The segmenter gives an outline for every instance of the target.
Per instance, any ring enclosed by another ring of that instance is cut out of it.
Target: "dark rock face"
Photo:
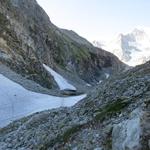
[[[103,73],[103,69],[108,70],[111,74],[123,68],[124,66],[115,56],[111,54],[100,49],[94,47],[87,41],[76,34],[74,32],[60,29],[55,26],[50,22],[49,18],[35,0],[6,0],[4,1],[0,1],[0,61],[19,73],[31,79],[36,81],[42,85],[49,88],[54,87],[53,80],[47,73],[43,68],[42,63],[45,63],[51,67],[59,70],[59,68],[77,75],[82,79],[88,82],[99,81],[99,79]]]
[[[51,88],[52,82],[52,80],[44,69],[35,51],[36,51],[36,47],[34,46],[34,42],[30,34],[32,34],[29,30],[30,25],[32,25],[31,21],[35,22],[32,18],[33,16],[37,17],[37,12],[41,14],[42,16],[42,12],[41,9],[36,10],[35,5],[37,4],[33,1],[28,1],[29,3],[25,3],[26,1],[22,1],[9,0],[5,1],[1,1],[0,4],[0,14],[1,22],[0,29],[1,41],[0,45],[3,55],[1,55],[0,60],[2,63],[6,64],[14,70],[19,73],[23,75],[28,75],[28,78],[32,79],[38,82],[42,85]],[[32,5],[34,10],[30,9]],[[42,21],[46,22],[46,18],[44,21],[44,18]],[[29,16],[29,15],[31,15],[31,20]]]
[[[61,108],[34,114],[34,115],[19,120],[0,130],[0,149],[4,150],[7,149],[34,149],[38,150],[49,149],[47,150],[56,149],[79,149],[114,150],[146,150],[150,149],[150,102],[150,62],[146,63],[146,64],[139,66],[127,71],[120,74],[109,79],[101,85],[93,90],[89,95],[89,97],[81,101],[72,108]]]

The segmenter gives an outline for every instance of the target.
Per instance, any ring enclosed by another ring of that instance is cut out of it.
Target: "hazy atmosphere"
[[[113,36],[119,33],[129,32],[130,31],[134,28],[138,26],[146,26],[146,27],[150,26],[150,21],[149,17],[150,11],[150,1],[148,0],[38,0],[38,2],[45,10],[48,14],[52,22],[59,27],[68,29],[76,31],[79,34],[91,41],[96,40],[102,40],[109,39]]]

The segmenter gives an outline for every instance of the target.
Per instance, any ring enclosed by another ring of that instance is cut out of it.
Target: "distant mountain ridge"
[[[146,61],[150,60],[150,28],[138,27],[139,28],[135,28],[132,32],[125,34],[120,34],[115,38],[112,41],[104,43],[96,41],[96,43],[94,40],[93,44],[97,47],[100,47],[109,51],[116,55],[119,59],[131,66],[133,66],[145,63]]]

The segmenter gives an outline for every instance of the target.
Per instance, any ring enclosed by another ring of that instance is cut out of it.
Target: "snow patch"
[[[43,64],[44,68],[53,76],[61,91],[62,90],[68,89],[72,90],[76,90],[76,88],[72,85],[69,83],[68,82],[68,81],[59,74],[49,67],[47,65]]]
[[[87,84],[89,83],[85,84],[90,87],[91,87],[91,84]]]
[[[96,84],[100,84],[104,81],[101,80]]]
[[[4,76],[0,74],[0,127],[2,127],[6,125],[12,121],[31,114],[37,112],[49,109],[61,107],[67,107],[72,106],[82,99],[86,97],[86,94],[78,96],[66,97],[60,97],[52,96],[44,94],[37,93],[27,90],[20,85],[10,80]]]
[[[108,79],[110,75],[107,73],[105,73],[106,79]]]

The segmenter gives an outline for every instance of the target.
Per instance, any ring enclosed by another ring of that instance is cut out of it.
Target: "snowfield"
[[[37,93],[27,90],[20,85],[10,80],[4,76],[0,74],[0,127],[2,127],[6,125],[12,121],[18,119],[22,117],[27,116],[33,113],[45,110],[55,108],[66,106],[67,107],[72,106],[82,99],[86,97],[86,94],[78,96],[66,97],[60,97],[52,96],[44,94]]]
[[[61,91],[62,90],[68,89],[72,90],[76,90],[76,89],[73,85],[69,84],[67,80],[65,79],[59,74],[46,65],[44,64],[43,63],[44,68],[53,76]]]

